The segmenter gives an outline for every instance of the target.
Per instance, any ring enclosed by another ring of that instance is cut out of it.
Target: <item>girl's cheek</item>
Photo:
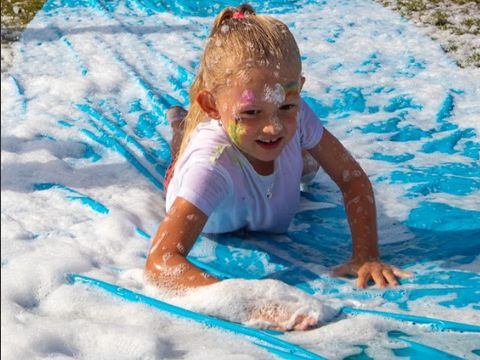
[[[290,114],[283,119],[283,124],[285,128],[289,131],[295,132],[298,124],[299,118],[299,112],[292,114]]]
[[[288,124],[297,123],[299,119],[299,112],[293,112],[283,116],[281,119],[284,124]]]
[[[248,131],[248,130],[245,126],[238,122],[232,122],[228,127],[228,133],[233,142],[239,145],[243,144],[242,143],[242,139],[247,135]]]

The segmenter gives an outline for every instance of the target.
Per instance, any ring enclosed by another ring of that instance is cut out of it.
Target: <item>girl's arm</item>
[[[348,275],[358,275],[357,286],[361,288],[366,287],[371,277],[379,287],[398,284],[396,277],[404,277],[411,276],[411,274],[389,265],[380,262],[379,257],[376,217],[376,210],[374,196],[371,184],[368,177],[360,166],[338,140],[328,130],[324,129],[324,133],[318,144],[309,151],[319,164],[339,187],[342,192],[348,220],[352,236],[352,257],[350,261],[334,270],[337,276]]]
[[[171,289],[175,291],[212,284],[220,281],[193,265],[185,258],[209,218],[199,209],[183,198],[177,198],[159,227],[152,241],[152,245],[147,258],[145,269],[147,278],[158,286]],[[278,302],[272,300],[272,303],[259,308],[255,307],[247,309],[249,321],[261,324],[257,326],[284,331],[291,330],[305,330],[315,325],[318,321],[314,316],[300,312],[296,309],[292,310],[281,306]],[[244,294],[239,294],[240,300]]]
[[[185,258],[209,218],[199,209],[183,198],[177,198],[165,218],[161,223],[152,241],[152,245],[147,258],[145,269],[147,278],[158,286],[178,291],[190,288],[213,284],[220,281],[193,265]],[[258,326],[282,331],[293,330],[305,330],[317,324],[317,319],[314,315],[300,311],[282,305],[281,301],[272,300],[270,304],[264,304],[260,307],[245,308],[245,311],[249,312],[248,317],[249,321],[259,324]],[[239,293],[237,299],[241,299],[245,294]],[[259,302],[265,300],[259,296]]]
[[[185,199],[178,197],[174,202],[164,219],[160,224],[158,229],[152,241],[152,245],[146,261],[145,270],[147,277],[158,286],[170,288],[176,290],[212,284],[219,281],[219,280],[206,273],[189,262],[186,257],[207,221],[208,217],[199,209]]]

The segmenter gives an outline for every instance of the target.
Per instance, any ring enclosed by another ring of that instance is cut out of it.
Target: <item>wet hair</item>
[[[270,66],[279,68],[281,64],[288,64],[289,71],[294,71],[301,75],[301,61],[298,46],[291,32],[284,23],[272,17],[263,15],[256,15],[254,8],[246,3],[236,8],[227,7],[218,14],[214,21],[197,73],[190,90],[190,108],[186,117],[184,135],[180,149],[179,156],[183,153],[188,143],[192,132],[198,124],[208,118],[196,100],[198,94],[203,88],[214,92],[223,86],[228,86],[231,77],[241,75],[232,73],[232,69],[240,69],[245,75],[249,68],[258,68]]]

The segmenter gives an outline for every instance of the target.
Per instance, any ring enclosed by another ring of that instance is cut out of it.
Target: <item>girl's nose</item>
[[[264,133],[272,135],[276,135],[280,133],[283,129],[283,126],[279,118],[278,118],[275,114],[264,127],[263,130]]]

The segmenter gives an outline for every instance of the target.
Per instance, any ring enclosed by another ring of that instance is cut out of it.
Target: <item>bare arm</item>
[[[161,223],[152,241],[152,245],[148,255],[145,267],[145,271],[148,279],[158,286],[175,290],[180,290],[213,284],[220,281],[206,273],[189,262],[185,257],[193,246],[196,239],[202,230],[208,218],[204,213],[185,199],[177,198],[165,218]],[[291,330],[305,330],[315,325],[318,321],[309,314],[300,313],[295,309],[285,308],[275,301],[269,305],[259,308],[253,307],[249,310],[249,321],[260,322],[260,326],[284,331]]]
[[[161,223],[152,241],[152,245],[147,258],[145,267],[145,271],[148,278],[159,286],[175,289],[189,288],[207,285],[220,281],[190,263],[186,258],[207,221],[208,217],[203,212],[186,200],[179,197],[175,201],[164,219]]]
[[[344,204],[352,236],[352,260],[335,270],[337,275],[358,275],[357,285],[364,288],[371,277],[379,287],[383,287],[387,284],[397,285],[396,276],[401,277],[409,276],[410,274],[399,269],[380,263],[379,256],[375,201],[372,187],[368,177],[360,166],[338,140],[328,130],[324,129],[324,133],[319,143],[309,151],[326,172],[339,187],[343,195]]]
[[[152,245],[145,266],[145,272],[148,279],[158,286],[175,290],[180,290],[213,284],[220,281],[192,264],[185,258],[208,220],[207,216],[200,210],[185,199],[177,198],[165,218],[161,223],[152,241]],[[268,306],[254,307],[245,310],[249,313],[249,321],[259,322],[261,327],[285,331],[290,330],[305,330],[316,325],[317,319],[307,311],[300,312],[295,308],[291,309],[287,306],[282,306],[281,302],[273,300]],[[240,302],[243,294],[238,295]],[[260,303],[263,297],[259,296]]]
[[[360,166],[343,146],[329,131],[325,129],[323,137],[316,147],[309,150],[312,155],[342,191],[344,204],[352,234],[353,249],[352,257],[367,260],[377,260],[379,256],[376,223],[376,211],[374,201],[374,196],[371,184],[366,174]]]

